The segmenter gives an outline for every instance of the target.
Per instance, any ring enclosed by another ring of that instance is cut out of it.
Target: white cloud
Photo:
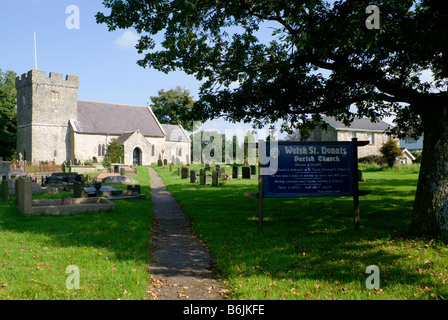
[[[134,32],[128,30],[128,31],[123,32],[125,33],[119,37],[114,41],[114,45],[120,48],[134,48],[139,40],[139,36]]]

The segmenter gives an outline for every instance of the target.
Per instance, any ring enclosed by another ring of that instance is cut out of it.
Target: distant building
[[[405,138],[400,140],[400,146],[409,150],[410,151],[415,151],[422,150],[423,148],[423,136],[422,136],[417,139],[412,138],[408,137]]]
[[[75,159],[82,162],[96,158],[101,163],[107,153],[107,147],[112,139],[117,139],[118,143],[123,146],[124,154],[123,163],[129,165],[148,165],[156,162],[160,159],[176,163],[189,163],[191,142],[187,134],[181,126],[170,126],[160,124],[150,107],[136,106],[84,101],[77,101],[79,77],[70,75],[63,79],[62,74],[52,73],[47,77],[44,71],[33,70],[16,78],[17,100],[17,156],[19,160],[36,161],[54,161],[58,164]]]
[[[367,118],[359,118],[354,120],[348,128],[343,122],[335,120],[333,117],[322,115],[322,120],[328,125],[326,130],[319,127],[317,127],[311,132],[310,137],[306,140],[311,141],[351,141],[352,138],[356,138],[360,141],[369,141],[368,145],[358,148],[358,157],[364,157],[370,155],[379,155],[381,154],[379,150],[385,142],[392,138],[389,133],[390,125],[383,121],[375,122],[377,123],[372,122]]]

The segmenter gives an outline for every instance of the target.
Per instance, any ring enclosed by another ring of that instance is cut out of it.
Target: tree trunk
[[[422,160],[413,211],[413,220],[411,226],[411,232],[419,236],[430,238],[439,238],[448,239],[448,136],[448,115],[445,108],[439,106],[429,109],[422,117],[424,133]],[[426,108],[430,108],[427,104]]]

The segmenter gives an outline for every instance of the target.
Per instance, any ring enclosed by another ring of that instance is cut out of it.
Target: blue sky
[[[19,76],[35,68],[34,43],[34,32],[36,32],[37,46],[37,68],[48,73],[53,72],[80,76],[78,99],[92,101],[137,105],[145,105],[151,101],[149,97],[157,95],[159,89],[169,90],[179,86],[189,90],[192,96],[197,100],[200,84],[195,78],[180,71],[165,74],[152,69],[145,69],[137,65],[137,61],[142,58],[134,47],[138,38],[137,34],[130,30],[118,30],[110,33],[106,25],[96,23],[95,15],[98,11],[108,13],[100,0],[1,0],[0,5],[0,70],[14,70]],[[69,5],[75,5],[79,10],[79,29],[68,29],[66,25],[67,20],[72,23],[72,11],[66,12]],[[203,129],[214,128],[222,132],[236,126],[221,120],[215,120],[204,125]],[[237,125],[246,131],[250,126]]]

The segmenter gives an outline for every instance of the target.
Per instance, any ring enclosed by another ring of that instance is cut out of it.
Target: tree
[[[321,0],[229,0],[223,1],[103,0],[105,7],[111,10],[109,15],[97,14],[97,23],[107,23],[110,30],[132,27],[142,35],[136,47],[139,53],[145,55],[137,63],[144,68],[150,66],[164,72],[180,69],[202,81],[199,98],[190,114],[201,120],[223,116],[233,121],[254,121],[257,126],[283,119],[286,127],[293,125],[305,131],[321,121],[321,112],[350,124],[354,117],[366,116],[375,121],[389,115],[396,115],[394,133],[402,138],[411,132],[416,135],[424,134],[422,162],[414,205],[412,229],[416,234],[434,237],[448,235],[448,171],[445,166],[448,161],[448,12],[446,0],[377,0],[374,7],[366,0],[335,1],[331,3]],[[159,50],[155,50],[155,34],[163,34],[164,39]],[[273,30],[270,38],[259,38],[266,33],[266,25]],[[430,73],[431,79],[422,78],[422,73]]]
[[[166,124],[181,124],[186,131],[191,131],[193,127],[192,121],[182,121],[187,114],[191,112],[194,102],[188,90],[182,89],[179,85],[173,90],[166,91],[162,90],[158,91],[158,97],[151,97],[152,107],[154,113],[161,123]]]
[[[383,160],[389,167],[393,167],[398,157],[402,154],[402,152],[396,141],[392,139],[391,139],[382,145],[379,151],[381,152]]]
[[[108,145],[107,150],[107,155],[112,163],[122,163],[123,161],[124,154],[122,145],[118,144],[117,140],[116,139],[112,139]]]
[[[15,87],[15,79],[17,76],[15,72],[9,71],[3,72],[0,68],[0,156],[7,160],[12,160],[15,156],[17,132],[17,93]]]

